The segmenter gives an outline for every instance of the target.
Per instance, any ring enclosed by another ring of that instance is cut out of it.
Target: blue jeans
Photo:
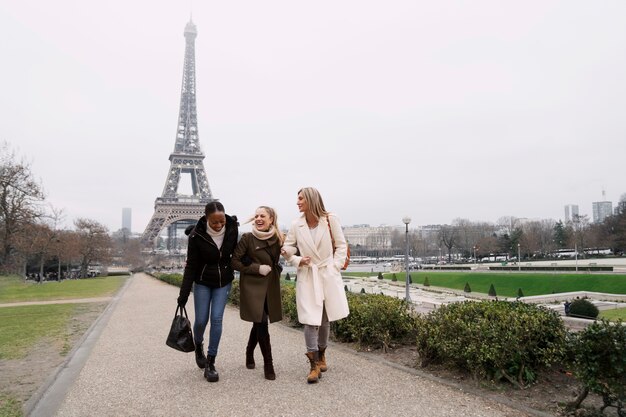
[[[203,342],[205,330],[210,316],[210,327],[209,334],[208,355],[216,356],[222,332],[222,322],[225,309],[232,283],[220,288],[213,288],[202,285],[193,284],[195,318],[193,330],[193,334],[195,343],[199,344]]]

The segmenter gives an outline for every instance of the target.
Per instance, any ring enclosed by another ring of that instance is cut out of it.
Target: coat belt
[[[316,305],[323,306],[324,297],[322,285],[321,280],[319,276],[319,268],[326,267],[333,264],[334,258],[331,256],[317,264],[313,263],[310,265],[312,276],[313,289],[315,300]]]

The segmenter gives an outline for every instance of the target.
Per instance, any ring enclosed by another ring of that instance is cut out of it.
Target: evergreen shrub
[[[298,321],[297,309],[296,300],[296,291],[295,286],[289,285],[282,285],[281,288],[281,296],[283,312],[283,316],[287,318],[293,327],[301,327],[301,325]]]
[[[426,366],[429,362],[438,362],[469,372],[476,378],[484,378],[497,380],[504,379],[519,387],[524,387],[533,382],[540,367],[548,365],[563,358],[565,347],[566,330],[562,321],[557,313],[544,307],[520,302],[490,301],[467,301],[445,305],[425,316],[417,318],[417,348],[422,366]]]
[[[347,293],[350,312],[348,317],[331,323],[331,328],[336,339],[342,342],[355,342],[362,346],[369,346],[375,348],[381,347],[385,350],[395,343],[404,343],[414,339],[416,322],[408,305],[405,300],[378,294],[359,294]]]
[[[236,279],[232,281],[231,291],[230,289],[230,291],[228,301],[231,304],[235,306],[239,306],[240,304],[240,280]]]
[[[464,292],[469,293],[471,292],[471,290],[470,286],[468,282],[467,281],[464,288]]]
[[[430,286],[430,282],[429,281],[428,276],[425,276],[424,283],[422,284],[426,287],[429,287]]]
[[[290,276],[291,275],[287,272],[285,276],[285,280],[288,281],[292,280],[291,279]]]
[[[497,296],[495,288],[493,284],[491,284],[489,289],[488,291],[488,295],[493,297]]]
[[[571,349],[571,356],[574,375],[583,384],[583,390],[575,405],[576,409],[584,399],[589,391],[598,394],[603,398],[604,408],[611,406],[617,408],[619,417],[626,415],[626,329],[621,320],[613,324],[605,319],[593,323],[577,334],[572,334]]]
[[[397,281],[397,277],[395,273],[393,273],[392,276],[391,281],[397,282],[395,281]]]
[[[524,296],[523,292],[521,288],[518,288],[518,290],[517,297],[519,298],[524,297]]]
[[[160,280],[175,286],[180,287],[182,286],[183,276],[182,274],[172,274],[158,273],[152,276]]]
[[[382,272],[379,272],[377,277],[379,280],[383,280],[384,278]]]
[[[599,311],[597,307],[592,303],[588,300],[583,298],[584,299],[576,299],[571,303],[569,312],[569,316],[576,317],[594,319],[598,317]]]

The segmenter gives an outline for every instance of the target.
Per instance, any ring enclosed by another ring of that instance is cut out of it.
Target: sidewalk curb
[[[123,287],[118,290],[104,310],[78,341],[67,357],[52,373],[30,398],[23,404],[22,409],[26,417],[46,417],[54,414],[59,408],[67,392],[80,372],[89,356],[93,347],[107,323],[118,302],[127,288],[134,278],[133,274],[127,280]]]

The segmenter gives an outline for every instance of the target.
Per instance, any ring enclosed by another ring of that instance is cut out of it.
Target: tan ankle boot
[[[319,368],[321,372],[326,372],[327,370],[327,366],[325,356],[325,352],[326,348],[319,348],[319,358],[318,362]]]
[[[313,352],[308,352],[305,354],[309,360],[310,364],[310,369],[309,373],[307,377],[307,383],[314,383],[318,382],[321,377],[321,374],[318,362],[319,358],[319,354],[318,350]]]

